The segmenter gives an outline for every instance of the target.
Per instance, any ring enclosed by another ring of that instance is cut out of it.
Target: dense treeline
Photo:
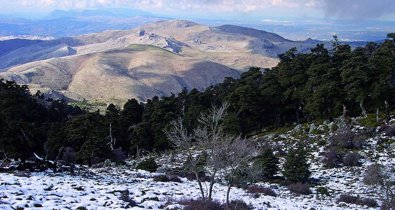
[[[126,155],[136,155],[149,151],[162,151],[172,147],[162,131],[170,126],[170,122],[182,115],[189,131],[197,126],[197,115],[226,100],[230,106],[224,124],[227,132],[234,134],[248,135],[267,127],[279,127],[291,124],[326,119],[330,120],[347,112],[351,116],[365,115],[369,112],[388,114],[395,103],[395,34],[389,34],[388,39],[381,43],[369,43],[365,46],[352,50],[349,45],[343,45],[334,40],[332,50],[325,49],[323,45],[317,45],[310,53],[302,54],[292,49],[280,56],[280,63],[272,69],[251,68],[248,72],[243,73],[239,79],[226,78],[223,83],[208,88],[201,92],[195,89],[189,91],[185,90],[178,94],[160,98],[155,97],[143,104],[134,99],[129,100],[122,109],[110,104],[103,116],[99,112],[87,113],[58,101],[44,100],[41,95],[30,96],[26,86],[19,86],[12,82],[0,81],[0,145],[9,155],[25,159],[35,152],[51,159],[59,158],[59,151],[63,148],[72,148],[75,152],[77,161],[90,163],[108,158],[120,159]]]

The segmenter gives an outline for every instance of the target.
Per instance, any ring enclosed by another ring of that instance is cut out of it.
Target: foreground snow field
[[[94,210],[115,209],[182,209],[181,201],[200,198],[200,193],[197,183],[181,177],[181,183],[175,182],[157,182],[153,178],[164,173],[152,173],[133,169],[136,161],[127,161],[125,165],[117,166],[113,164],[100,168],[87,168],[81,166],[74,176],[67,173],[55,173],[49,172],[31,173],[18,172],[8,173],[0,173],[0,209],[10,210],[19,208],[24,209],[90,209]],[[324,146],[320,146],[319,141],[328,139],[329,133],[325,134],[309,134],[309,147],[311,147],[310,162],[311,178],[317,181],[316,185],[311,187],[312,195],[297,195],[289,192],[287,188],[278,184],[266,183],[258,183],[258,185],[269,187],[275,191],[278,197],[265,196],[248,193],[243,189],[233,187],[230,196],[230,200],[241,200],[257,209],[306,209],[310,210],[341,209],[365,209],[369,207],[336,202],[340,195],[345,194],[367,198],[372,198],[381,204],[382,191],[378,187],[365,185],[362,180],[367,167],[374,163],[379,163],[389,168],[395,164],[393,153],[395,144],[385,149],[380,149],[378,142],[383,136],[378,135],[368,139],[365,147],[358,152],[363,158],[361,167],[345,167],[330,169],[324,168],[321,159]],[[296,137],[293,130],[274,137],[267,137],[272,144],[284,148],[289,147],[296,141],[301,141]],[[164,172],[179,165],[185,158],[168,154],[156,159],[160,166],[159,171]],[[227,187],[218,183],[214,187],[214,199],[224,204]],[[325,187],[331,195],[328,196],[318,195],[317,191],[318,187]],[[364,127],[354,126],[353,130],[360,130]],[[391,143],[395,137],[391,137]],[[206,188],[209,183],[205,183]]]
[[[104,168],[90,170],[85,175],[73,176],[64,174],[42,173],[32,173],[30,177],[26,177],[16,176],[12,174],[0,174],[0,208],[8,210],[18,207],[22,207],[26,209],[76,209],[79,207],[85,207],[89,209],[179,209],[183,206],[176,204],[179,200],[198,198],[200,194],[196,182],[183,178],[182,183],[170,182],[155,182],[152,177],[159,174],[142,171],[130,170],[123,168]],[[297,196],[289,194],[286,189],[278,186],[272,186],[279,195],[278,197],[262,196],[255,198],[241,189],[233,189],[231,195],[231,200],[240,199],[254,206],[255,209],[358,209],[363,207],[357,206],[345,206],[341,204],[337,204],[331,199],[317,200],[316,195],[304,196]],[[217,184],[215,188],[215,199],[223,202],[225,198],[226,187]],[[127,189],[129,197],[137,203],[138,207],[128,207],[128,203],[121,198]],[[335,181],[332,185],[336,185],[339,187],[345,183]]]

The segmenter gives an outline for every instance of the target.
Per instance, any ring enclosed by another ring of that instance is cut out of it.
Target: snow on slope
[[[107,167],[92,169],[83,168],[75,177],[64,173],[54,174],[50,171],[43,173],[31,173],[29,177],[17,176],[20,172],[12,174],[0,173],[0,209],[11,209],[20,206],[26,209],[38,209],[34,206],[43,206],[43,209],[75,209],[79,207],[85,207],[92,210],[119,209],[127,208],[128,203],[121,199],[123,192],[127,192],[128,197],[137,203],[137,207],[131,207],[127,209],[181,209],[180,200],[198,199],[201,195],[196,182],[181,177],[182,183],[172,182],[156,182],[153,178],[164,173],[152,173],[133,169],[136,161],[129,161],[123,166],[112,165]],[[321,125],[305,125],[305,127],[297,126],[293,130],[279,134],[271,133],[254,140],[259,142],[261,138],[270,141],[274,147],[284,150],[291,148],[296,142],[302,140],[296,135],[301,129],[310,130],[304,140],[308,142],[311,151],[310,156],[310,168],[313,179],[319,180],[319,184],[310,187],[313,193],[309,195],[297,195],[292,193],[284,186],[273,183],[258,183],[256,184],[272,188],[278,196],[274,197],[261,195],[257,197],[240,188],[232,188],[230,200],[241,200],[257,209],[279,209],[289,210],[305,209],[314,210],[367,209],[369,207],[336,202],[341,194],[345,194],[375,199],[380,205],[380,197],[382,193],[378,187],[365,185],[362,180],[367,167],[376,161],[388,168],[395,165],[395,160],[391,154],[393,150],[391,146],[383,149],[378,149],[378,141],[383,138],[390,138],[392,143],[395,137],[384,137],[382,133],[367,139],[367,145],[358,153],[363,156],[362,167],[345,167],[330,169],[324,168],[321,160],[324,147],[319,141],[327,141],[331,132],[324,132],[325,128]],[[155,159],[162,167],[157,171],[164,172],[180,166],[185,159],[179,155],[165,154]],[[214,187],[214,199],[224,203],[227,186],[217,183]],[[330,192],[329,196],[317,195],[317,187],[325,187]],[[357,124],[352,127],[353,132],[367,129]],[[285,162],[282,157],[279,162]],[[206,188],[209,183],[203,184]],[[318,131],[322,131],[320,135]]]
[[[139,207],[129,208],[130,209],[169,209],[179,206],[176,201],[200,197],[200,193],[196,182],[182,178],[183,183],[167,182],[154,182],[152,177],[158,174],[152,174],[147,172],[131,170],[123,168],[115,169],[103,169],[91,170],[91,174],[86,176],[73,176],[61,174],[55,175],[51,173],[33,173],[31,177],[20,177],[9,174],[0,174],[0,208],[6,210],[18,207],[25,207],[25,209],[36,209],[33,207],[41,205],[45,209],[63,209],[68,208],[75,209],[82,206],[88,209],[124,209],[128,204],[120,199],[121,192],[127,190],[129,191],[130,198],[137,202]],[[299,197],[289,198],[290,195],[286,193],[276,198],[268,196],[263,196],[256,198],[241,189],[233,189],[231,195],[231,200],[236,200],[240,199],[254,206],[254,209],[309,209],[313,208],[318,209],[346,209],[346,208],[328,205],[327,201],[318,201],[312,196]],[[225,201],[226,186],[216,184],[214,190],[215,194],[214,199],[223,202]]]

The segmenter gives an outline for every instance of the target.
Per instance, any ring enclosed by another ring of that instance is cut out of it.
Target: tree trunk
[[[230,205],[229,198],[230,193],[232,185],[229,184],[228,187],[226,197],[226,209],[229,210]]]
[[[380,120],[379,115],[379,108],[377,108],[376,111],[376,121],[378,124]]]
[[[205,195],[202,184],[200,180],[198,172],[194,172],[196,179],[198,183],[201,194],[203,200],[205,200]]]
[[[348,117],[348,111],[347,106],[343,104],[343,114],[342,114],[344,119],[347,119]]]
[[[365,108],[364,107],[364,100],[361,100],[359,106],[360,104],[360,107],[362,111],[362,115],[365,119],[367,116],[367,112]]]
[[[390,120],[390,115],[389,104],[387,100],[384,101],[385,108],[386,120],[387,125],[388,124]]]
[[[214,171],[210,178],[210,182],[209,193],[208,199],[211,200],[212,198],[212,194],[213,188],[215,181],[215,176],[217,171],[215,169]]]
[[[295,115],[297,124],[301,123],[300,122],[300,121],[299,106],[298,108],[297,104],[294,108],[295,108]]]

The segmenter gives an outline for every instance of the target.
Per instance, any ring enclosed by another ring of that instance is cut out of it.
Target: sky
[[[0,0],[0,14],[13,15],[21,14],[42,15],[47,14],[54,10],[59,9],[63,10],[78,9],[113,8],[129,8],[138,9],[151,12],[157,14],[180,16],[195,16],[221,18],[246,18],[244,19],[263,18],[267,21],[272,20],[269,18],[279,19],[300,18],[302,19],[307,17],[316,18],[352,19],[357,20],[363,19],[376,20],[395,20],[395,0],[11,0]]]

